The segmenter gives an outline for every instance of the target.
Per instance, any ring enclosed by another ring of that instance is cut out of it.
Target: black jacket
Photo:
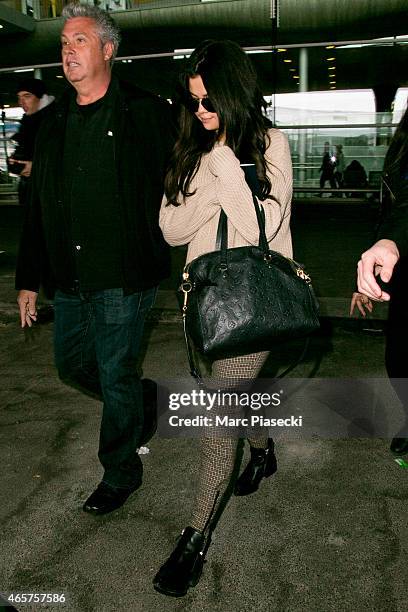
[[[384,218],[380,225],[378,232],[378,239],[389,239],[394,241],[397,245],[401,256],[408,256],[408,167],[402,168],[399,166],[392,170],[384,173],[383,180],[383,194],[385,210]]]
[[[158,222],[166,167],[175,137],[170,104],[156,96],[117,80],[118,93],[113,113],[113,131],[116,169],[119,187],[119,204],[123,259],[122,266],[122,275],[125,288],[140,290],[156,285],[170,274],[169,249],[163,238]],[[70,99],[75,92],[70,88],[55,105],[53,111],[42,124],[36,143],[33,168],[31,199],[24,222],[16,273],[16,288],[38,291],[40,284],[49,278],[49,268],[57,286],[69,289],[72,285],[72,279],[68,277],[66,265],[56,229],[64,225],[65,210],[63,192],[62,167],[65,128]],[[101,180],[103,180],[103,168],[101,168]],[[98,159],[95,151],[95,164]]]

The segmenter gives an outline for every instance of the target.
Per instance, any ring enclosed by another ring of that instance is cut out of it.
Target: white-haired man
[[[172,146],[170,105],[156,96],[125,84],[112,76],[111,67],[120,39],[119,30],[110,15],[97,7],[86,4],[70,4],[62,11],[65,21],[61,35],[63,71],[72,88],[56,103],[55,112],[42,126],[34,164],[32,199],[23,232],[16,276],[22,328],[36,320],[36,302],[44,262],[48,261],[57,289],[55,295],[55,360],[61,379],[88,392],[97,393],[104,402],[100,435],[99,458],[104,470],[102,481],[85,503],[83,509],[94,514],[104,514],[121,506],[142,481],[142,463],[136,451],[143,441],[142,387],[136,368],[146,313],[153,303],[159,282],[169,274],[168,248],[157,225],[167,159]]]

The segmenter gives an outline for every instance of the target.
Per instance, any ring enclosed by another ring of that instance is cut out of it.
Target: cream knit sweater
[[[189,191],[196,192],[184,202],[181,194],[179,200],[181,204],[177,207],[173,205],[166,206],[167,200],[163,198],[159,221],[165,240],[172,246],[188,244],[187,262],[207,252],[214,251],[219,217],[221,208],[225,211],[228,218],[228,247],[258,245],[259,231],[251,192],[245,180],[244,172],[230,147],[223,145],[217,145],[208,153],[203,155],[197,172],[190,185]],[[265,153],[268,166],[268,176],[272,185],[271,193],[262,203],[265,212],[266,226],[266,235],[271,249],[279,252],[288,257],[292,257],[292,246],[289,226],[292,191],[292,167],[287,137],[278,129],[269,129],[270,144]]]

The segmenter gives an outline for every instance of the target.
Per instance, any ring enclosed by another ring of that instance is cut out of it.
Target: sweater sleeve
[[[259,230],[253,203],[252,193],[246,182],[244,173],[237,158],[229,146],[215,146],[210,155],[210,169],[217,176],[216,189],[219,202],[233,226],[248,242],[254,245],[258,243]],[[283,220],[290,212],[290,206],[292,191],[292,169],[289,148],[286,136],[278,130],[271,130],[270,135],[270,142],[265,155],[268,169],[268,176],[271,183],[271,192],[268,197],[261,202],[265,211],[266,233],[268,243],[275,236],[281,225]]]
[[[179,206],[168,205],[165,195],[163,198],[160,213],[159,224],[165,239],[171,246],[177,246],[188,244],[202,227],[220,211],[220,206],[216,197],[216,192],[214,188],[214,180],[206,185],[198,186],[194,194],[188,197],[185,202],[181,202]]]

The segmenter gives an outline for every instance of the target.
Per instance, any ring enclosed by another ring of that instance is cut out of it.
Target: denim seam
[[[93,305],[91,301],[90,302],[90,308],[88,313],[88,317],[84,331],[84,332],[81,339],[80,354],[80,367],[82,371],[84,371],[83,356],[83,348],[85,343],[85,339],[88,333],[93,313]]]

